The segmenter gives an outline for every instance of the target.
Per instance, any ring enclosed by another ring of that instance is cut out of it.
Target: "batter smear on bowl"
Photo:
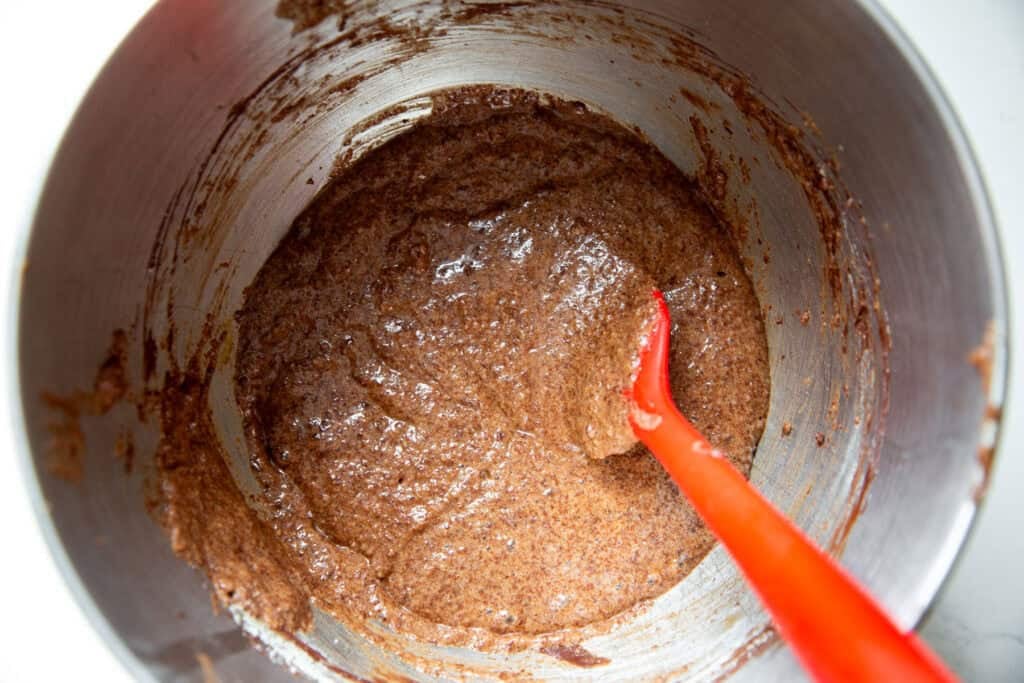
[[[714,218],[692,182],[640,136],[581,105],[516,90],[480,87],[438,94],[432,116],[359,160],[330,183],[301,215],[246,292],[237,345],[236,394],[250,438],[255,474],[264,485],[276,540],[287,551],[291,586],[309,580],[310,596],[331,581],[332,556],[342,553],[362,569],[344,592],[371,592],[399,627],[398,613],[431,623],[498,633],[538,634],[602,621],[664,592],[682,579],[712,547],[713,539],[654,459],[634,443],[622,397],[643,325],[652,316],[652,287],[664,290],[674,321],[671,383],[681,409],[745,473],[764,425],[769,391],[767,348],[760,308],[730,232]]]

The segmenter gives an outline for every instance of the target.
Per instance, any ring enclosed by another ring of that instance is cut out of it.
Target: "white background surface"
[[[0,159],[0,318],[4,327],[0,357],[0,387],[10,387],[15,321],[12,309],[20,268],[20,256],[37,193],[61,134],[95,74],[150,3],[145,0],[69,0],[27,1],[0,0],[0,24],[5,34],[0,44],[6,94],[0,110],[3,155]],[[1024,295],[1024,181],[1019,164],[1024,151],[1024,0],[881,0],[923,54],[950,97],[973,144],[987,182],[1001,230],[1009,274],[1014,340],[1024,339],[1024,310],[1018,305]],[[924,635],[960,675],[971,681],[1024,681],[1024,471],[1024,410],[1014,398],[1024,376],[1024,361],[1017,361],[1009,384],[1011,403],[1004,412],[1004,432],[989,495],[962,559],[923,628]],[[94,680],[115,683],[131,679],[77,607],[53,563],[27,498],[13,434],[11,395],[0,393],[0,516],[7,555],[0,560],[0,682]]]

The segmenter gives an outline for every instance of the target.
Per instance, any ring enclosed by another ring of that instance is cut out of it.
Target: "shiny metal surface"
[[[292,75],[245,99],[312,39],[273,16],[274,3],[237,0],[206,6],[174,1],[159,4],[124,43],[84,101],[54,164],[35,224],[22,293],[21,366],[26,418],[41,488],[68,559],[103,616],[127,647],[139,678],[202,680],[196,653],[208,655],[224,680],[287,680],[287,674],[251,649],[227,616],[213,616],[200,577],[172,555],[164,534],[144,512],[146,464],[155,440],[155,424],[137,426],[129,405],[83,425],[88,446],[84,482],[72,486],[45,473],[48,415],[39,395],[89,386],[113,331],[137,321],[154,267],[162,276],[158,299],[174,292],[181,359],[196,341],[208,310],[228,332],[243,289],[303,205],[323,183],[338,153],[358,153],[429,110],[423,94],[440,87],[481,81],[521,85],[584,101],[640,128],[688,173],[701,163],[687,117],[697,113],[716,123],[715,146],[757,162],[747,186],[730,176],[730,191],[742,200],[757,199],[760,221],[748,242],[755,282],[768,314],[773,373],[772,406],[752,480],[817,539],[826,543],[844,529],[855,505],[865,446],[878,468],[841,558],[907,626],[917,621],[935,594],[968,530],[982,473],[976,454],[995,437],[995,424],[982,422],[986,404],[1000,404],[1005,360],[1005,310],[998,251],[981,187],[954,121],[918,65],[908,60],[875,10],[844,2],[628,2],[633,39],[623,40],[618,14],[602,5],[579,11],[593,18],[587,29],[548,21],[510,23],[498,13],[451,26],[424,46],[393,38],[314,51]],[[534,653],[490,657],[410,643],[382,653],[325,617],[305,644],[335,666],[365,678],[386,672],[444,678],[461,661],[471,677],[524,669],[544,678],[703,680],[734,672],[742,680],[788,680],[799,670],[786,651],[762,637],[766,619],[720,548],[690,576],[635,620],[586,645],[613,663],[584,671]],[[851,225],[843,242],[850,254],[873,254],[892,331],[890,412],[881,449],[869,448],[880,423],[858,418],[881,414],[883,365],[879,354],[843,355],[838,334],[818,320],[827,309],[819,235],[796,182],[772,162],[772,153],[744,125],[731,99],[699,76],[642,55],[669,48],[663,26],[688,27],[725,62],[748,74],[773,99],[809,113],[829,145],[840,145],[841,174],[873,229],[873,246]],[[173,268],[149,255],[166,214],[172,231],[194,217],[199,223],[190,259]],[[227,362],[215,381],[213,407],[226,446],[241,465],[246,457],[232,446],[237,428]],[[987,394],[967,358],[992,324],[996,362]],[[130,477],[111,454],[119,430],[130,423],[136,435],[139,463]],[[285,642],[278,650],[296,667],[331,680],[339,674]],[[406,2],[370,4],[396,22],[415,19]],[[173,201],[180,188],[194,186],[204,212]],[[713,102],[710,114],[678,94],[682,86]],[[359,123],[403,101],[405,109],[363,129]],[[133,340],[131,370],[141,369],[141,340]],[[433,670],[403,662],[410,654],[437,663]],[[357,74],[366,78],[334,95],[325,94]],[[224,174],[239,178],[229,187],[203,183]],[[317,32],[320,45],[335,39],[332,23]],[[269,125],[259,112],[281,113],[283,125]],[[721,119],[731,120],[735,137],[721,136]],[[812,324],[802,326],[794,312],[813,311]],[[150,322],[159,331],[172,322],[158,315]],[[793,436],[782,438],[782,423],[792,422]],[[815,445],[816,433],[829,434],[825,447]],[[757,237],[771,246],[767,263]],[[828,406],[843,395],[834,416]]]

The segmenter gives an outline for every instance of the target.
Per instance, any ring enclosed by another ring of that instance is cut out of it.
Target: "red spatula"
[[[765,498],[705,440],[676,407],[671,396],[668,377],[670,323],[668,309],[660,292],[655,291],[659,312],[640,350],[638,372],[627,398],[631,401],[630,422],[636,435],[658,459],[716,537],[721,541],[769,612],[781,636],[789,643],[804,666],[817,680],[844,683],[867,682],[956,681],[939,659],[911,632],[902,632],[856,581],[823,552]]]

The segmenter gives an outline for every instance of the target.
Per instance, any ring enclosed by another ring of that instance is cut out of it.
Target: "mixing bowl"
[[[176,557],[151,515],[160,390],[167,368],[202,362],[214,372],[209,401],[221,446],[242,489],[252,485],[231,381],[237,311],[245,288],[300,210],[329,179],[332,170],[429,114],[433,90],[475,82],[524,87],[579,101],[636,128],[701,185],[717,210],[735,229],[765,314],[772,369],[771,406],[752,472],[753,483],[866,584],[904,627],[915,625],[935,595],[961,546],[982,495],[996,437],[1006,363],[1006,310],[997,239],[983,189],[962,133],[928,73],[890,21],[872,3],[831,0],[478,3],[395,0],[337,3],[343,13],[292,22],[269,1],[229,0],[211,4],[169,0],[155,5],[107,64],[75,116],[51,170],[35,219],[20,298],[20,379],[28,450],[50,516],[41,520],[67,578],[96,625],[138,680],[202,680],[212,668],[223,680],[289,680],[288,673],[252,648],[231,617],[283,663],[315,677],[377,680],[518,677],[612,680],[791,680],[800,671],[720,547],[679,585],[584,647],[608,663],[589,668],[538,652],[480,652],[413,641],[374,625],[388,646],[319,613],[313,631],[294,638],[269,631],[242,610],[214,613],[201,575]],[[113,338],[124,346],[127,395],[100,402],[89,391]],[[212,335],[225,340],[217,354],[206,354]]]

